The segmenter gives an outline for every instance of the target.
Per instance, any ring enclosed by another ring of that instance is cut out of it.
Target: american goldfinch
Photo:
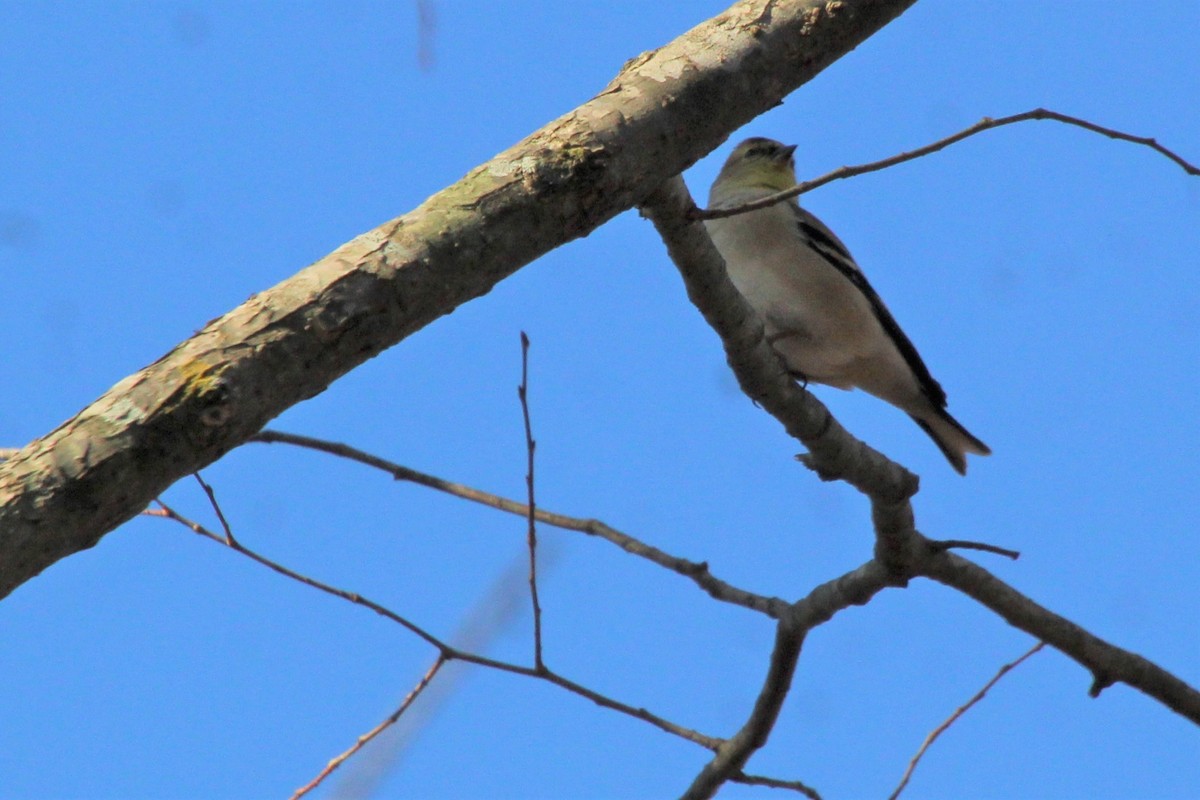
[[[796,378],[848,390],[857,387],[905,411],[930,436],[960,475],[966,473],[966,454],[988,455],[992,451],[945,411],[948,398],[839,238],[793,199],[760,210],[705,222],[709,233],[725,261],[731,281],[763,320],[767,339]],[[796,147],[756,136],[736,146],[711,188],[709,208],[731,208],[789,188],[796,183],[793,156]]]

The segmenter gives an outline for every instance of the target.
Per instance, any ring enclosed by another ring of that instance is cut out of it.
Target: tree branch
[[[752,754],[765,745],[788,693],[804,639],[809,631],[831,619],[837,612],[853,605],[863,605],[891,583],[889,573],[875,560],[817,587],[808,595],[790,606],[786,615],[779,620],[767,675],[752,712],[737,734],[721,743],[712,759],[698,774],[682,797],[692,800],[712,797],[724,782],[738,779]]]
[[[328,762],[326,766],[311,780],[293,793],[290,800],[297,800],[319,786],[322,782],[345,762],[352,757],[367,744],[397,722],[429,684],[447,660],[445,656],[439,653],[430,667],[417,684],[405,697],[397,708],[385,719],[365,734],[360,735],[352,746]]]
[[[887,800],[897,800],[907,786],[916,767],[933,742],[971,708],[983,699],[989,690],[995,686],[1006,674],[1032,656],[1045,646],[1045,642],[1039,642],[1017,659],[1001,667],[995,675],[969,700],[957,709],[928,735],[910,761],[897,787]]]
[[[522,412],[527,461],[526,485],[527,489],[527,545],[529,561],[528,583],[529,587],[533,620],[534,648],[534,664],[537,669],[543,669],[542,612],[539,597],[537,581],[537,545],[535,485],[535,462],[536,442],[533,437],[528,402],[528,356],[530,340],[523,330],[520,337],[522,352],[521,382],[517,389]]]
[[[880,556],[885,564],[897,564],[909,560],[901,551],[906,544],[905,534],[913,530],[913,513],[909,498],[918,491],[918,477],[849,434],[819,400],[796,383],[766,340],[761,320],[729,280],[723,261],[701,223],[689,217],[695,205],[681,177],[669,178],[642,206],[642,212],[652,221],[665,243],[670,256],[682,275],[690,298],[723,341],[728,361],[744,392],[783,425],[787,432],[810,449],[806,463],[825,479],[842,479],[870,497]]]
[[[1169,672],[1146,659],[1103,640],[1076,624],[1043,607],[1006,584],[981,566],[952,553],[931,553],[914,567],[916,572],[960,591],[1001,616],[1010,624],[1045,642],[1074,660],[1093,673],[1093,682],[1088,694],[1094,697],[1113,683],[1121,682],[1135,688],[1200,726],[1200,692]]]
[[[798,792],[813,800],[822,800],[821,795],[814,789],[799,781],[775,779],[769,777],[740,773],[732,776],[729,781],[748,785],[763,786],[771,788],[787,789]]]
[[[786,611],[788,604],[782,599],[752,593],[734,586],[712,575],[706,562],[696,562],[674,556],[614,528],[598,520],[572,517],[538,508],[534,512],[534,519],[551,526],[583,533],[606,540],[633,555],[640,557],[690,579],[716,600],[742,606],[778,618]],[[518,516],[527,517],[530,509],[527,505],[462,484],[444,480],[386,460],[345,444],[274,430],[266,430],[250,438],[250,442],[289,444],[345,458],[384,471],[398,480],[404,480]]]
[[[648,198],[642,209],[660,233],[692,299],[723,342],[729,362],[743,390],[810,450],[805,462],[825,479],[842,479],[868,496],[876,538],[875,559],[860,569],[875,571],[879,585],[904,585],[912,576],[925,575],[959,589],[1003,616],[1011,623],[1069,655],[1094,672],[1093,696],[1116,679],[1129,683],[1194,721],[1200,722],[1200,696],[1191,687],[1148,661],[1109,644],[1034,603],[975,564],[947,551],[947,546],[962,546],[962,541],[932,542],[916,530],[910,498],[917,488],[917,477],[848,434],[821,403],[793,381],[764,337],[761,322],[730,281],[721,258],[693,211],[695,207],[681,178],[675,176]],[[737,749],[721,760],[721,752],[698,776],[687,797],[707,797],[739,771],[750,753]],[[814,600],[803,613],[832,612],[841,606],[837,602],[823,606]],[[765,742],[764,731],[757,737],[742,737],[748,749]],[[861,598],[865,603],[878,587]]]
[[[359,236],[301,272],[215,320],[148,367],[124,379],[80,413],[0,465],[0,598],[62,557],[94,545],[103,534],[139,513],[172,482],[203,467],[249,438],[283,410],[324,390],[333,380],[493,286],[547,251],[585,234],[644,199],[665,178],[679,173],[719,145],[731,132],[771,107],[906,9],[916,0],[744,0],[663,47],[631,61],[598,96],[539,130],[404,215]]]
[[[1137,136],[1043,108],[1038,108],[1027,112],[999,118],[986,117],[968,128],[925,146],[873,162],[856,166],[843,166],[815,179],[802,182],[788,189],[757,200],[733,207],[717,209],[693,210],[689,215],[694,219],[715,219],[733,216],[768,207],[782,201],[805,194],[833,181],[882,170],[929,155],[981,132],[1025,121],[1051,120],[1078,127],[1114,139],[1149,147],[1181,167],[1189,175],[1200,176],[1200,169],[1177,154],[1158,143],[1154,138]]]
[[[767,675],[749,718],[739,732],[719,746],[713,759],[701,770],[687,790],[681,796],[682,800],[705,800],[715,795],[720,786],[734,775],[739,774],[749,757],[764,745],[774,725],[789,690],[806,632],[805,628],[798,628],[792,619],[783,619],[777,625],[775,644],[771,656]]]
[[[403,627],[436,649],[443,660],[456,660],[512,674],[520,675],[552,683],[599,705],[649,723],[667,732],[712,750],[716,749],[722,741],[672,722],[643,708],[636,708],[583,686],[545,667],[528,667],[475,654],[448,644],[392,610],[359,594],[336,587],[295,571],[244,546],[231,536],[221,536],[194,521],[183,516],[160,500],[156,500],[157,509],[145,510],[144,514],[174,521],[205,538],[222,545],[283,576],[325,593],[369,610]],[[215,506],[215,497],[210,494],[210,500]]]

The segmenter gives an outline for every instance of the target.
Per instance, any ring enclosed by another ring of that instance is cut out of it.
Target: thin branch
[[[751,714],[738,733],[721,744],[713,758],[700,772],[686,791],[681,796],[682,800],[704,800],[715,795],[723,783],[735,774],[739,774],[750,756],[764,745],[777,719],[790,687],[807,629],[798,626],[790,619],[783,619],[777,624],[775,641],[766,677]]]
[[[765,745],[787,695],[803,641],[807,632],[831,619],[837,612],[855,605],[863,605],[892,582],[889,572],[875,559],[858,568],[815,588],[805,597],[790,606],[787,613],[779,622],[767,675],[752,712],[736,735],[725,741],[717,750],[714,757],[699,773],[682,797],[687,798],[707,798],[713,796],[723,783],[743,774],[743,768],[753,753]]]
[[[679,725],[641,708],[636,708],[596,692],[544,667],[540,670],[485,657],[451,646],[387,608],[360,595],[337,588],[296,572],[253,551],[234,540],[229,541],[198,523],[183,516],[159,499],[155,499],[159,509],[145,509],[144,515],[168,519],[183,525],[193,532],[230,549],[281,575],[351,603],[367,608],[412,632],[437,649],[446,660],[457,660],[509,673],[547,681],[566,689],[599,705],[649,723],[660,729],[709,749],[716,749],[723,741]]]
[[[1154,138],[1137,136],[1106,127],[1081,119],[1042,108],[1000,118],[987,117],[961,131],[925,146],[880,160],[857,166],[843,166],[813,180],[802,182],[793,187],[761,199],[731,208],[694,210],[690,214],[693,219],[714,219],[733,216],[764,208],[811,191],[833,181],[878,171],[934,153],[981,132],[1021,122],[1033,120],[1049,120],[1079,127],[1111,138],[1149,147],[1177,164],[1189,175],[1200,176],[1200,169],[1157,142]]]
[[[378,725],[358,738],[354,745],[333,759],[308,783],[296,790],[290,800],[297,800],[320,785],[323,781],[346,761],[382,732],[395,724],[416,699],[429,684],[447,660],[444,654],[439,653],[438,657],[416,685],[406,696],[397,709]]]
[[[339,784],[330,790],[330,798],[368,798],[376,796],[387,775],[404,756],[408,747],[420,737],[464,677],[464,670],[445,670],[438,676],[438,680],[423,693],[420,702],[405,714],[399,725],[344,770]],[[523,551],[498,574],[489,589],[477,597],[447,640],[457,649],[484,653],[525,610],[527,594],[527,554]],[[560,550],[553,546],[540,548],[540,568],[543,575]]]
[[[227,545],[233,546],[237,545],[230,526],[216,498],[215,493],[211,486],[205,482],[200,473],[196,472],[193,476],[205,493],[224,531],[225,541]]]
[[[710,750],[715,750],[722,745],[723,740],[674,723],[648,711],[644,708],[636,708],[601,694],[569,679],[545,667],[541,672],[527,670],[521,673],[531,677],[540,678],[585,698],[602,707],[619,712],[648,723],[660,729]]]
[[[952,553],[927,552],[914,566],[915,572],[958,590],[995,612],[1015,627],[1048,644],[1079,663],[1093,674],[1093,682],[1089,692],[1093,697],[1115,682],[1122,682],[1138,690],[1200,726],[1200,692],[1166,670],[1141,656],[1118,647],[1094,635],[1075,623],[1045,608],[1006,584],[981,566]]]
[[[807,595],[790,606],[788,610],[788,617],[792,619],[794,625],[807,631],[826,623],[838,613],[853,606],[864,606],[883,589],[895,586],[893,577],[885,566],[876,559],[871,559],[857,568],[814,588]]]
[[[966,549],[987,552],[1003,556],[1015,560],[1020,559],[1020,552],[986,543],[954,539],[946,540],[928,540],[928,546],[935,552],[942,552],[952,549]]]
[[[534,667],[539,670],[543,669],[541,613],[537,583],[537,561],[536,557],[537,545],[536,521],[535,480],[534,464],[535,460],[536,442],[533,438],[528,402],[528,356],[530,340],[523,330],[520,336],[522,357],[521,382],[517,390],[522,411],[527,457],[527,473],[525,478],[527,489],[527,544],[529,556],[529,575],[528,580],[531,599],[534,633]]]
[[[1039,651],[1045,646],[1045,642],[1039,642],[1014,661],[1001,667],[997,673],[971,699],[961,706],[929,734],[911,760],[898,786],[889,797],[889,800],[896,800],[906,787],[918,763],[932,743],[972,707],[982,700],[989,690],[993,687],[1009,672]]]
[[[144,514],[170,519],[183,525],[195,533],[229,548],[242,555],[279,574],[325,593],[366,608],[404,627],[450,658],[459,658],[481,664],[477,657],[462,653],[446,644],[427,631],[385,607],[358,594],[343,590],[292,570],[246,547],[231,537],[227,539],[177,512],[160,499],[155,499],[159,510],[149,509]]]
[[[536,508],[534,515],[539,522],[562,529],[580,532],[603,539],[636,556],[640,557],[690,579],[716,600],[744,607],[777,618],[785,612],[788,605],[783,599],[755,594],[729,584],[713,576],[705,562],[696,562],[673,556],[597,520],[572,517]],[[390,474],[394,479],[407,481],[511,514],[526,517],[530,511],[527,505],[462,484],[444,480],[395,463],[345,444],[274,430],[263,430],[248,441],[268,444],[279,443],[310,449],[348,459]]]
[[[732,775],[729,781],[742,784],[790,790],[803,794],[812,800],[822,800],[821,795],[814,789],[799,781],[793,780],[781,780],[763,776],[751,775],[744,773]]]

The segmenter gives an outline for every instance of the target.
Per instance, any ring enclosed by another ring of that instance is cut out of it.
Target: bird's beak
[[[782,160],[791,161],[794,153],[798,146],[799,145],[791,145],[783,148],[781,152]]]

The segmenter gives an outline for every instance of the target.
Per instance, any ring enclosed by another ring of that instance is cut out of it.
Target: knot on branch
[[[1089,689],[1088,693],[1090,697],[1095,698],[1099,697],[1103,690],[1113,685],[1115,681],[1111,676],[1104,672],[1096,671],[1093,674],[1093,681]]]

